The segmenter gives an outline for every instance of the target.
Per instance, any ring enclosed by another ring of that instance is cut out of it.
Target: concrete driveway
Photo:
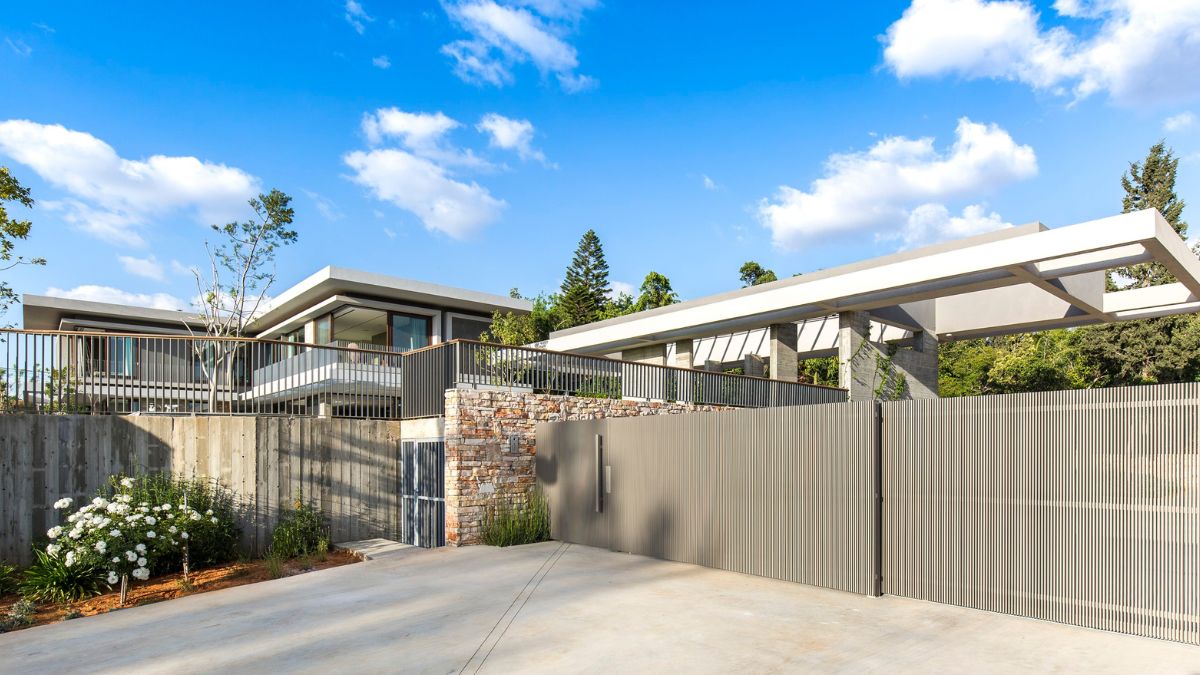
[[[0,635],[0,672],[118,672],[122,673],[249,672],[621,672],[639,671],[766,672],[1163,672],[1200,673],[1200,648],[891,597],[871,598],[681,564],[552,542],[515,548],[409,549],[358,564]]]

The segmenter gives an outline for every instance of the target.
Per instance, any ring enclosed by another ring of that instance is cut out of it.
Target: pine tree
[[[1185,202],[1179,199],[1174,191],[1179,160],[1162,140],[1151,147],[1143,163],[1131,162],[1128,173],[1122,176],[1121,184],[1126,193],[1123,199],[1123,211],[1127,213],[1149,208],[1156,208],[1168,223],[1186,240],[1187,224],[1181,218]],[[1174,278],[1161,263],[1151,262],[1119,268],[1117,277],[1111,279],[1114,286],[1121,289],[1140,288],[1174,282]]]
[[[576,250],[561,287],[558,306],[560,316],[559,328],[569,328],[598,320],[603,314],[610,290],[608,279],[608,267],[600,240],[594,231],[589,229],[582,237]]]
[[[1083,328],[1079,330],[1080,350],[1097,374],[1095,386],[1115,386],[1200,380],[1200,319],[1193,315],[1176,315]],[[1186,237],[1187,225],[1181,218],[1185,203],[1176,196],[1175,187],[1178,160],[1162,141],[1152,146],[1143,163],[1132,162],[1128,173],[1122,176],[1121,183],[1125,191],[1122,208],[1126,212],[1155,207],[1182,237]],[[1160,263],[1143,263],[1118,269],[1109,279],[1109,290],[1140,288],[1175,282],[1175,278]]]

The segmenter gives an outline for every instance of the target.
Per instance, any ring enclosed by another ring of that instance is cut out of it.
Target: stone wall
[[[731,409],[723,406],[588,398],[509,391],[450,389],[446,393],[445,440],[446,463],[445,488],[446,512],[446,543],[452,546],[478,543],[485,510],[492,500],[522,498],[535,484],[535,427],[539,422],[562,421],[719,411]]]

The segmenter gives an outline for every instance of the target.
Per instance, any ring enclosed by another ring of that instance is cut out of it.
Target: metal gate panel
[[[668,559],[867,594],[878,593],[878,439],[875,402],[752,410],[543,424],[538,427],[538,479],[548,493],[554,538]],[[610,483],[602,512],[595,512],[593,497],[597,477],[607,471]],[[595,436],[602,436],[604,461],[600,471],[593,465]]]
[[[884,405],[885,526],[884,575],[887,593],[1010,614],[1200,644],[1200,383],[888,403]]]
[[[443,441],[404,441],[401,445],[401,492],[399,522],[401,542],[429,548],[445,545],[445,515],[444,482],[445,450]]]

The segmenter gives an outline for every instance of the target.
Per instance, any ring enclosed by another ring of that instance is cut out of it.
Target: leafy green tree
[[[798,382],[828,386],[838,386],[839,378],[839,361],[837,356],[812,358],[804,360],[798,364]]]
[[[17,179],[9,171],[8,167],[0,167],[0,271],[6,271],[20,264],[45,265],[47,260],[39,257],[29,258],[14,255],[16,240],[24,240],[28,238],[32,225],[29,220],[14,220],[8,213],[5,207],[5,202],[15,202],[27,208],[32,208],[34,204],[30,190],[21,185]],[[10,306],[18,300],[17,295],[7,283],[0,281],[0,314],[4,313]]]
[[[739,268],[739,277],[742,282],[744,287],[756,286],[762,284],[772,282],[777,280],[777,276],[775,272],[761,266],[758,262],[752,261],[747,261]]]
[[[581,239],[562,283],[557,305],[559,320],[558,328],[567,328],[593,322],[602,317],[611,290],[608,279],[609,270],[600,240],[594,230],[589,229]]]
[[[679,297],[673,290],[669,279],[665,276],[652,270],[647,274],[640,287],[640,294],[634,305],[634,311],[642,311],[670,305],[679,302]]]
[[[1151,208],[1157,209],[1182,238],[1187,239],[1187,223],[1182,220],[1182,212],[1186,203],[1176,196],[1175,187],[1179,159],[1161,141],[1151,147],[1146,157],[1141,163],[1131,161],[1129,171],[1121,177],[1121,184],[1125,192],[1122,202],[1125,213]],[[1142,288],[1176,281],[1167,269],[1157,262],[1150,262],[1119,268],[1118,275],[1113,281],[1119,288]]]
[[[495,342],[507,345],[526,345],[542,341],[548,338],[550,332],[555,329],[558,323],[555,306],[557,302],[557,295],[540,295],[532,300],[533,308],[529,314],[494,311],[491,326],[480,338],[486,342]],[[514,288],[509,295],[516,298],[522,297]]]
[[[245,326],[255,317],[275,279],[275,257],[278,249],[296,242],[299,234],[290,228],[294,218],[294,211],[290,206],[291,197],[276,188],[248,201],[254,217],[245,221],[211,226],[223,238],[214,247],[205,241],[205,249],[209,256],[210,270],[207,278],[198,270],[193,270],[199,294],[198,313],[209,337],[241,338]],[[204,377],[209,384],[209,410],[216,411],[218,387],[221,381],[230,383],[239,343],[227,340],[197,341],[192,342]]]

